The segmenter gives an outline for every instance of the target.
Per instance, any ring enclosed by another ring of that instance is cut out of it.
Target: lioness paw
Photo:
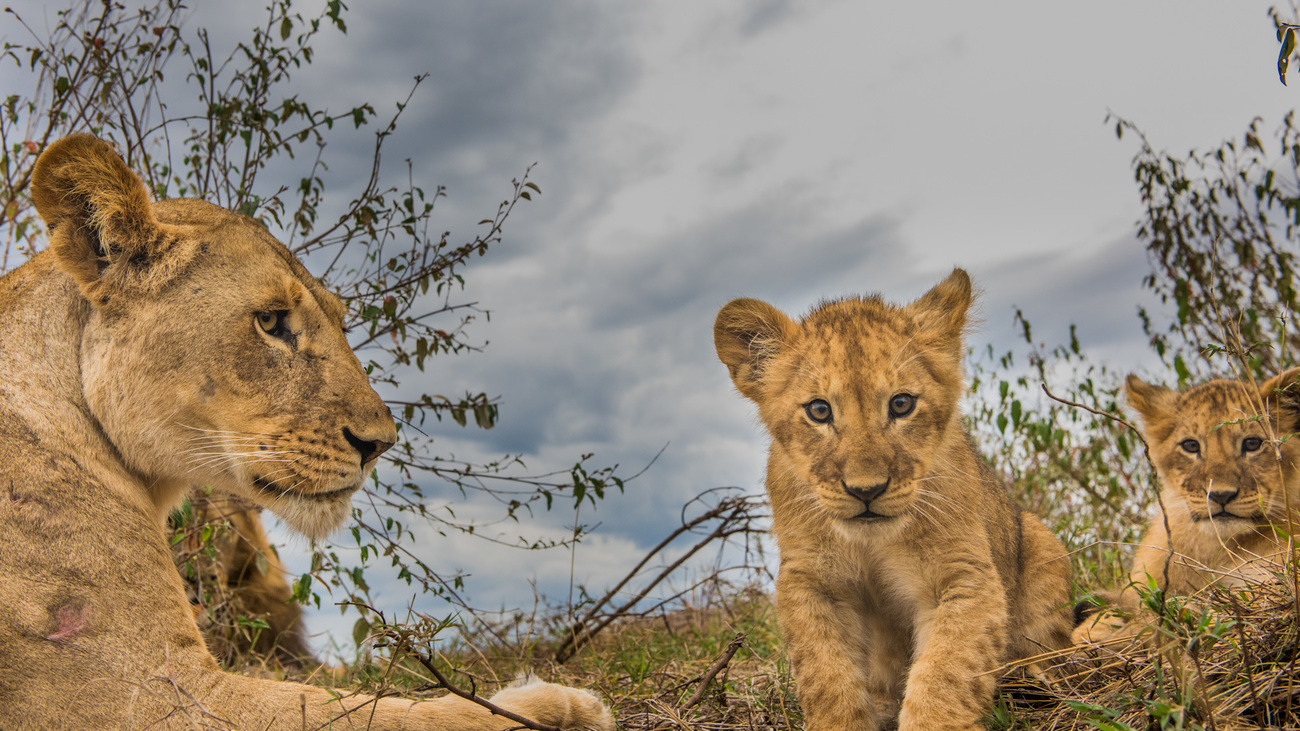
[[[614,731],[616,727],[613,715],[600,698],[591,691],[564,686],[543,681],[529,674],[497,693],[490,699],[493,703],[542,723],[573,731]]]

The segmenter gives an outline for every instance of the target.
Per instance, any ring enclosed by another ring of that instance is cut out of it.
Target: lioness
[[[503,729],[516,724],[455,696],[424,702],[336,695],[316,687],[224,674],[204,645],[163,535],[162,521],[190,483],[208,484],[266,507],[306,536],[323,537],[348,516],[351,497],[396,437],[393,420],[343,336],[343,307],[260,224],[199,200],[150,201],[146,190],[107,143],[78,134],[49,146],[34,168],[31,197],[50,230],[49,248],[0,280],[0,729],[239,728]],[[572,728],[614,729],[612,718],[589,692],[533,682],[497,693],[498,704],[546,723]]]
[[[1126,379],[1127,402],[1141,417],[1142,431],[1162,485],[1161,496],[1168,522],[1156,511],[1135,556],[1130,584],[1121,591],[1117,604],[1125,614],[1138,611],[1138,587],[1153,584],[1174,594],[1192,595],[1211,585],[1233,588],[1281,575],[1289,553],[1288,501],[1295,525],[1300,524],[1300,440],[1288,437],[1274,448],[1270,440],[1300,432],[1300,369],[1292,369],[1263,382],[1256,391],[1249,383],[1226,379],[1212,380],[1181,392],[1145,382],[1134,374]],[[1075,642],[1097,641],[1139,628],[1108,610],[1075,629]]]
[[[917,301],[901,308],[874,296],[822,303],[798,323],[757,299],[737,299],[722,308],[715,323],[715,347],[741,394],[755,401],[771,440],[766,483],[780,555],[777,608],[809,731],[880,729],[897,717],[901,730],[974,729],[990,703],[996,680],[993,670],[1006,660],[1069,645],[1069,569],[1064,548],[1037,517],[1019,510],[978,455],[961,427],[958,404],[963,392],[963,332],[972,293],[969,277],[959,269]]]

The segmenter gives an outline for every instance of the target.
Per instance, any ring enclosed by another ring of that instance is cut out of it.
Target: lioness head
[[[878,297],[853,298],[823,303],[797,323],[767,303],[752,299],[737,299],[720,310],[714,329],[716,351],[742,394],[756,402],[773,442],[772,449],[785,455],[811,490],[807,499],[832,516],[844,520],[885,521],[905,515],[914,504],[919,511],[950,510],[952,506],[933,504],[940,497],[925,488],[924,478],[932,471],[939,443],[961,433],[957,405],[962,389],[963,331],[972,294],[970,279],[960,268],[918,300],[903,307],[887,304]]]
[[[209,485],[240,495],[274,511],[300,532],[317,537],[337,527],[350,511],[350,499],[396,436],[393,420],[343,336],[344,307],[260,223],[199,200],[150,201],[146,189],[108,144],[87,135],[74,135],[51,145],[38,160],[33,176],[32,198],[50,230],[49,245],[61,269],[75,281],[88,304],[80,355],[82,388],[88,409],[127,466],[147,486],[160,510],[168,510],[187,485]]]
[[[1270,433],[1279,439],[1300,431],[1300,369],[1292,369],[1263,383],[1256,393],[1248,383],[1234,380],[1214,380],[1181,392],[1148,383],[1131,374],[1126,381],[1127,401],[1141,416],[1145,438],[1163,483],[1165,506],[1171,517],[1184,516],[1191,529],[1222,539],[1286,517],[1284,485],[1296,481],[1300,464],[1300,442],[1290,438],[1280,444],[1281,463],[1270,441]]]

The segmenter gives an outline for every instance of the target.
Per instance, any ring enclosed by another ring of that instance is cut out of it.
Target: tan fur
[[[204,645],[164,538],[162,521],[190,483],[208,485],[270,509],[309,537],[326,535],[348,515],[352,496],[396,435],[392,419],[343,336],[341,305],[258,223],[194,199],[150,204],[143,186],[107,144],[82,134],[51,145],[35,168],[32,195],[50,230],[50,249],[0,279],[0,726],[9,730],[62,728],[415,729],[502,729],[514,724],[455,697],[422,702],[335,695],[320,688],[224,674]],[[538,683],[499,695],[516,711],[560,727],[614,728],[600,700],[582,691]],[[268,333],[259,328],[258,313],[283,313],[284,328]]]
[[[1141,415],[1142,429],[1161,482],[1161,496],[1168,519],[1168,532],[1158,508],[1135,556],[1130,585],[1122,590],[1117,603],[1123,615],[1138,611],[1138,586],[1154,585],[1176,595],[1193,595],[1212,585],[1234,588],[1280,576],[1289,553],[1287,504],[1300,511],[1300,439],[1286,439],[1274,453],[1269,433],[1281,437],[1300,431],[1300,369],[1294,369],[1262,383],[1256,392],[1250,384],[1233,380],[1213,380],[1182,392],[1146,383],[1135,375],[1128,376],[1126,387],[1128,404]],[[1141,622],[1127,624],[1113,612],[1106,611],[1075,629],[1075,642],[1098,641],[1140,628]],[[1260,439],[1260,446],[1252,452],[1244,448],[1247,439]],[[1182,446],[1188,439],[1197,442],[1197,454],[1190,453]],[[1293,513],[1294,523],[1300,527],[1300,518]]]
[[[885,728],[896,716],[902,731],[974,729],[993,698],[996,668],[1006,660],[1068,645],[1070,629],[1068,564],[1063,547],[1037,518],[1014,507],[1000,481],[987,469],[962,429],[958,404],[963,392],[963,332],[972,289],[966,273],[958,270],[916,302],[902,308],[873,297],[824,303],[797,324],[769,305],[752,299],[735,300],[720,311],[715,327],[716,348],[741,393],[755,401],[771,439],[767,484],[781,560],[776,603],[809,731],[841,731]],[[911,413],[891,417],[890,401],[901,393],[917,397]],[[833,411],[829,423],[817,423],[806,406],[821,398]]]

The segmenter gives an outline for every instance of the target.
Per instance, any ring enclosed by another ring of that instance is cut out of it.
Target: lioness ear
[[[74,278],[90,301],[101,305],[107,301],[108,289],[154,288],[160,280],[167,280],[180,262],[167,262],[170,266],[157,267],[178,237],[154,218],[147,190],[108,143],[86,134],[75,134],[49,145],[37,161],[32,176],[32,199],[48,227],[51,247],[61,269]]]
[[[732,301],[723,307],[716,318],[714,332],[715,346],[719,359],[728,367],[732,380],[743,395],[757,402],[761,395],[760,386],[766,362],[778,351],[779,347],[797,331],[797,325],[779,310],[764,302],[755,299],[743,298]]]
[[[1275,412],[1277,416],[1276,423],[1284,434],[1294,433],[1300,431],[1300,367],[1287,370],[1260,385],[1260,394],[1264,399],[1269,411]]]
[[[1125,386],[1127,402],[1131,407],[1139,413],[1145,423],[1149,423],[1168,415],[1177,396],[1177,391],[1162,386],[1146,383],[1135,374],[1130,374],[1126,380]]]
[[[973,296],[973,288],[969,275],[962,269],[956,267],[950,275],[905,309],[911,313],[923,330],[942,340],[956,340],[960,356],[962,336],[967,320],[967,315]]]

